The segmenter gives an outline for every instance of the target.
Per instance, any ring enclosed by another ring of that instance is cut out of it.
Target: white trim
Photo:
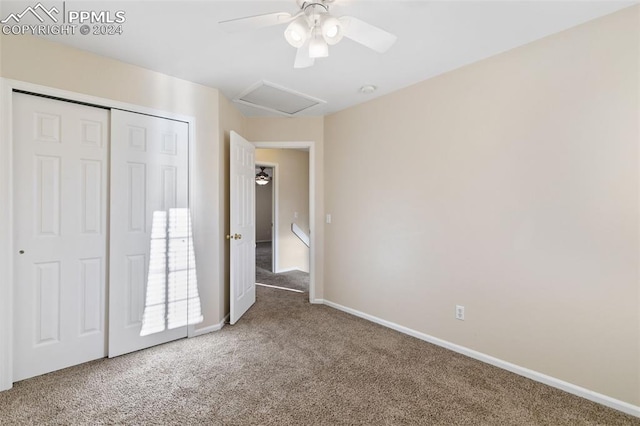
[[[12,160],[13,156],[12,149],[12,86],[4,79],[0,79],[0,128],[2,132],[0,136],[0,391],[10,389],[13,381],[13,305],[13,231],[12,204],[13,197]]]
[[[197,329],[193,326],[191,326],[192,330],[190,330],[189,338],[199,336],[213,332],[221,330],[228,321],[229,319],[229,315],[228,313],[220,323]]]
[[[309,261],[310,265],[309,302],[315,301],[317,268],[316,265],[317,238],[314,236],[317,235],[316,220],[316,144],[312,141],[302,141],[292,142],[274,141],[272,142],[261,141],[253,143],[256,148],[263,149],[309,149],[309,218],[310,234]]]
[[[640,407],[590,390],[556,378],[494,357],[474,350],[409,328],[374,316],[324,299],[324,305],[331,307],[405,334],[436,345],[500,368],[569,393],[606,406],[636,417],[640,417]]]
[[[13,202],[12,161],[13,157],[12,148],[12,115],[13,111],[12,98],[13,89],[74,101],[81,102],[113,109],[118,109],[186,122],[189,126],[189,141],[190,161],[195,157],[195,135],[196,121],[194,117],[159,110],[118,101],[49,87],[11,79],[0,78],[0,127],[3,131],[0,135],[0,391],[10,389],[13,381],[13,289],[14,282],[13,265],[13,220],[12,216]],[[190,180],[194,172],[190,162]],[[187,329],[187,336],[191,337],[191,330]],[[193,213],[191,202],[190,197],[190,209]],[[190,196],[193,189],[190,185]]]
[[[272,192],[272,240],[270,241],[272,244],[272,271],[275,273],[281,272],[277,269],[278,261],[278,224],[279,202],[279,187],[278,170],[279,164],[277,163],[256,161],[256,166],[272,167],[272,183],[273,187]]]
[[[195,216],[196,212],[194,208],[195,178],[196,151],[195,147],[196,133],[196,119],[190,116],[188,123],[188,208],[191,224],[191,228],[193,231],[193,225],[198,220]],[[195,325],[187,327],[187,337],[189,338],[194,337]],[[195,244],[193,232],[191,232],[190,239],[190,243],[193,248],[194,256],[195,258]],[[197,271],[197,258],[195,263]],[[197,278],[197,272],[196,273],[196,280]]]
[[[113,109],[120,109],[132,112],[145,114],[186,122],[190,124],[196,121],[194,117],[174,113],[118,101],[106,98],[102,98],[71,91],[63,90],[21,81],[1,78],[9,87],[10,91],[15,89],[29,92],[37,94],[45,95],[73,101],[81,102]]]
[[[320,305],[325,304],[325,300],[323,299],[315,299],[309,302],[312,304],[315,304]]]
[[[294,267],[292,268],[287,268],[278,270],[277,273],[285,273],[295,271],[305,272],[299,269]]]

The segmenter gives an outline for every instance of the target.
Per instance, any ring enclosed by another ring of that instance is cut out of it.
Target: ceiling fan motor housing
[[[326,5],[333,3],[336,0],[316,0],[312,1],[304,0],[296,0],[296,2],[300,9],[304,9],[307,5],[314,3],[320,3]]]
[[[303,11],[306,16],[310,26],[312,27],[316,26],[320,26],[323,16],[328,16],[329,9],[327,5],[317,1],[315,2],[306,2],[303,8]]]

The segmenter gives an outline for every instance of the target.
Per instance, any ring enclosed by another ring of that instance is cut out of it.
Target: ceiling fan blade
[[[297,49],[297,51],[294,66],[297,69],[310,67],[314,65],[315,59],[309,56],[309,40],[303,45]]]
[[[365,46],[380,53],[384,53],[394,44],[398,37],[378,27],[374,26],[354,17],[344,16],[339,18],[339,19],[343,26],[344,36]]]
[[[286,23],[291,21],[294,17],[290,13],[284,12],[275,12],[277,13],[272,13],[247,17],[218,22],[226,32],[236,32],[253,30],[257,29]]]

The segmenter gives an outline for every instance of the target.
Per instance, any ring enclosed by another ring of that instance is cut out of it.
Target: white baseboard
[[[325,305],[370,321],[408,335],[436,345],[517,374],[586,399],[606,406],[636,417],[640,417],[640,407],[590,390],[533,370],[528,369],[457,344],[452,343],[406,327],[324,299]]]
[[[189,337],[195,337],[209,333],[213,332],[218,331],[223,328],[223,327],[228,320],[229,319],[229,315],[228,313],[220,323],[197,329],[194,328],[190,334],[189,333]]]
[[[322,305],[320,304],[325,304],[325,300],[324,299],[320,299],[316,298],[317,299],[314,299],[309,303],[313,304],[317,304]]]
[[[302,272],[309,273],[309,272],[301,270],[302,269],[296,268],[288,268],[284,269],[279,269],[274,273],[282,273],[294,271],[298,271]]]

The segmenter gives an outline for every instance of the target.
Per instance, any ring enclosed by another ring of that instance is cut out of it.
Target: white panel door
[[[117,110],[112,110],[111,175],[109,333],[109,358],[187,336],[187,325],[202,321],[198,296],[188,203],[188,123]]]
[[[239,135],[232,131],[230,137],[230,236],[230,323],[235,324],[240,318],[255,302],[256,297],[255,280],[256,276],[255,263],[255,147]]]
[[[96,108],[24,94],[14,93],[14,214],[15,222],[14,237],[16,252],[15,262],[14,337],[14,382],[105,356],[105,336],[107,217],[107,153],[109,141],[109,110]]]

